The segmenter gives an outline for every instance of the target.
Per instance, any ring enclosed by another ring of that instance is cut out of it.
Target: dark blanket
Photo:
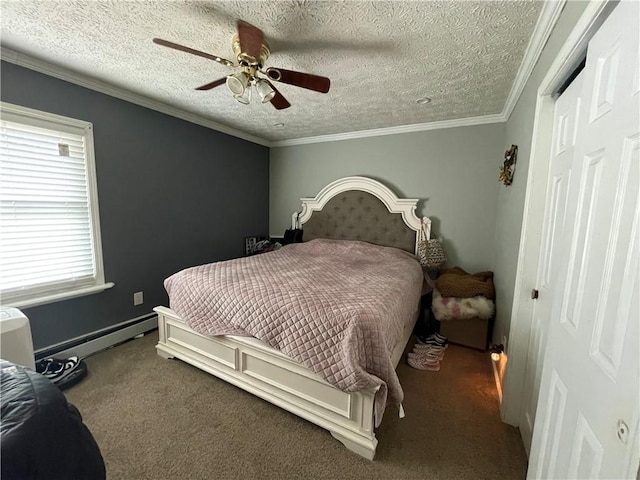
[[[83,423],[79,411],[68,402],[60,390],[44,376],[27,368],[4,361],[0,361],[1,398],[0,403],[0,435],[1,479],[6,480],[18,479],[23,480],[48,479],[83,480],[106,479],[106,474],[104,462],[98,446],[89,430]]]

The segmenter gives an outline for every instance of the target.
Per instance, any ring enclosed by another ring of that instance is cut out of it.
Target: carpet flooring
[[[526,474],[526,457],[517,429],[500,422],[498,401],[489,355],[453,344],[449,347],[439,372],[420,371],[409,367],[403,357],[398,367],[398,373],[405,392],[405,419],[398,418],[396,407],[389,407],[376,434],[379,442],[375,461],[368,461],[349,451],[326,431],[179,360],[164,360],[156,354],[157,330],[85,359],[90,373],[83,381],[65,392],[68,400],[77,406],[101,448],[109,479],[143,480],[186,479],[466,479],[524,479]]]

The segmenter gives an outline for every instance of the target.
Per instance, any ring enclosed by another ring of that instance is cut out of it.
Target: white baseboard
[[[39,349],[35,353],[37,359],[39,353],[47,351],[55,351],[56,358],[68,358],[75,355],[81,358],[85,358],[93,354],[111,347],[157,328],[158,324],[157,314],[151,317],[142,321],[138,321],[140,317],[100,330],[91,333],[65,342]],[[85,338],[96,337],[98,334],[97,338],[83,342],[63,350],[56,351],[56,346],[58,345],[62,348],[66,345],[79,341]],[[111,331],[101,336],[100,331]],[[119,330],[112,331],[119,326],[123,326]]]
[[[503,397],[500,377],[498,369],[497,362],[491,360],[494,376],[494,377],[496,384],[497,394],[498,392],[499,403],[502,404],[502,399]]]

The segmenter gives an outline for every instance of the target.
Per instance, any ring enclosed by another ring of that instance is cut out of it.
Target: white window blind
[[[105,288],[102,266],[97,200],[94,172],[92,131],[91,124],[53,115],[3,104],[0,131],[0,299],[2,305],[29,306],[54,301]]]

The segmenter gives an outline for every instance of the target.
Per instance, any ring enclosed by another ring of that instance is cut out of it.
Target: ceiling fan
[[[328,93],[330,86],[330,78],[279,68],[269,67],[263,70],[265,64],[270,54],[269,46],[265,39],[262,31],[256,27],[242,20],[237,20],[237,34],[233,35],[232,48],[238,63],[159,38],[152,39],[156,44],[213,60],[226,66],[240,70],[236,72],[196,88],[196,90],[209,90],[225,83],[237,101],[248,105],[251,101],[251,87],[253,86],[261,99],[262,103],[270,102],[278,110],[292,106],[277,89],[271,81],[284,83],[323,93]]]

